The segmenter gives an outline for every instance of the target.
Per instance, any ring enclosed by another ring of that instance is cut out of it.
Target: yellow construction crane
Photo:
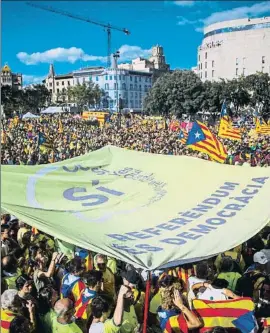
[[[89,19],[82,16],[76,15],[73,14],[68,12],[53,8],[49,6],[45,6],[38,4],[30,2],[26,2],[26,4],[30,6],[48,11],[55,13],[72,18],[79,20],[99,26],[103,27],[106,30],[107,34],[107,68],[111,67],[111,30],[116,30],[122,32],[123,32],[127,35],[130,35],[130,31],[124,28],[122,28],[108,24],[106,24]]]

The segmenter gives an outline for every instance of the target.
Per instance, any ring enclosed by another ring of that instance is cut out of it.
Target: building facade
[[[49,90],[51,94],[51,98],[52,102],[56,103],[57,102],[66,102],[67,100],[67,91],[68,87],[74,86],[73,73],[58,75],[55,74],[55,72],[53,64],[51,64],[49,69],[49,73],[47,77],[43,82],[48,90]]]
[[[1,86],[9,86],[14,90],[21,90],[22,88],[22,82],[23,82],[22,78],[22,74],[18,73],[12,73],[11,69],[10,68],[7,64],[5,64],[1,71]]]
[[[54,66],[50,65],[49,73],[47,77],[43,82],[52,95],[52,102],[68,102],[67,88],[79,84],[88,84],[91,82],[98,85],[104,91],[105,95],[103,98],[101,107],[110,109],[114,111],[118,110],[120,97],[123,102],[123,108],[136,111],[142,110],[143,100],[148,91],[152,86],[154,80],[163,73],[169,71],[170,67],[166,62],[162,46],[156,46],[152,48],[152,54],[148,59],[140,58],[134,59],[132,63],[118,64],[115,58],[111,68],[99,67],[88,67],[73,71],[73,73],[62,75],[55,75]]]
[[[74,85],[92,82],[100,87],[105,93],[103,100],[102,106],[111,110],[116,111],[118,108],[118,104],[120,97],[123,101],[123,107],[128,109],[141,110],[144,97],[152,85],[152,73],[148,72],[143,72],[118,68],[92,68],[79,69],[78,71],[73,71],[74,79]]]
[[[236,78],[253,74],[257,72],[262,72],[270,74],[270,17],[251,19],[247,18],[216,23],[209,26],[204,29],[204,37],[202,43],[198,49],[197,68],[194,70],[203,81],[209,80],[213,81],[221,79],[226,79],[230,80]]]

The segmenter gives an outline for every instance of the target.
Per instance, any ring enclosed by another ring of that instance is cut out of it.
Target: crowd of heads
[[[18,165],[20,164],[27,165],[51,163],[82,155],[101,148],[107,145],[114,145],[123,148],[159,154],[176,155],[184,155],[198,157],[204,159],[209,159],[208,155],[191,149],[182,143],[179,139],[179,130],[171,130],[170,125],[171,119],[146,121],[147,117],[131,115],[122,116],[121,122],[118,117],[110,117],[102,127],[97,126],[94,122],[76,118],[69,114],[53,116],[42,116],[38,119],[24,120],[18,120],[15,125],[11,119],[2,119],[2,126],[4,137],[2,135],[2,145],[1,164],[7,164]],[[226,163],[237,165],[266,166],[270,166],[270,136],[258,135],[248,136],[250,128],[243,132],[243,137],[241,142],[221,139],[227,149],[228,155]],[[46,137],[47,141],[51,143],[51,148],[46,148],[39,145],[39,136],[41,132]],[[209,126],[212,132],[217,133],[217,126]]]
[[[205,325],[204,319],[195,305],[197,300],[216,302],[241,299],[248,296],[253,303],[258,332],[270,332],[270,227],[265,227],[261,232],[245,243],[207,260],[182,265],[168,269],[154,271],[150,277],[144,269],[137,269],[131,265],[99,253],[95,253],[64,242],[29,226],[15,217],[5,213],[1,217],[1,333],[41,333],[46,332],[57,333],[135,333],[142,332],[146,312],[147,314],[147,332],[183,332],[203,330]],[[38,119],[24,121],[2,120],[2,146],[1,163],[11,165],[31,165],[55,162],[81,155],[109,145],[135,150],[159,154],[186,155],[207,159],[207,155],[191,150],[179,141],[179,131],[170,130],[170,120],[146,122],[144,117],[126,116],[121,119],[112,117],[100,128],[93,123],[65,114],[58,116],[42,116]],[[241,142],[222,140],[228,151],[227,163],[234,164],[266,167],[270,165],[270,139],[266,136],[249,137],[247,129]],[[213,325],[208,332],[223,333],[230,332],[231,328]],[[149,280],[151,284],[149,304],[149,311],[145,312],[147,284]],[[41,133],[46,139],[46,145],[39,143]],[[216,132],[216,126],[211,126],[211,131]]]
[[[2,289],[1,302],[1,332],[20,333],[36,332],[41,333],[49,332],[102,333],[117,332],[124,333],[141,332],[143,326],[147,279],[149,278],[147,272],[108,256],[76,247],[32,228],[15,217],[5,213],[1,218],[1,285]],[[270,227],[266,226],[262,231],[247,242],[207,260],[182,265],[164,270],[152,271],[149,310],[147,321],[147,332],[169,332],[193,330],[198,331],[204,327],[204,322],[196,308],[194,300],[203,300],[217,302],[241,299],[248,296],[252,301],[259,332],[270,332]],[[230,328],[214,325],[209,332],[230,332]],[[172,326],[172,318],[177,318],[178,328]]]

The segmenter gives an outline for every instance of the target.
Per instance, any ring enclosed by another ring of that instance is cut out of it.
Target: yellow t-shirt
[[[83,333],[81,329],[74,323],[73,322],[69,324],[61,324],[58,322],[56,316],[54,319],[53,317],[52,329],[52,333]]]
[[[221,254],[219,254],[215,261],[215,266],[219,273],[220,270],[221,264],[223,258]],[[237,260],[238,256],[238,253],[236,252],[231,251],[228,251],[224,252],[225,256],[231,257],[233,260]],[[242,255],[241,254],[239,265],[242,271],[244,271],[245,265],[245,263]]]
[[[96,323],[92,323],[91,325],[88,333],[101,333],[99,332],[106,333],[118,333],[120,329],[120,326],[116,326],[113,321],[112,319],[109,319],[104,322],[105,323],[100,322]]]
[[[107,267],[111,269],[112,273],[115,274],[117,273],[117,264],[116,259],[109,257],[108,258]]]
[[[150,302],[149,312],[151,312],[153,314],[157,314],[157,309],[158,311],[159,306],[161,306],[161,295],[159,290],[155,296],[154,294],[154,296]]]
[[[122,333],[132,333],[139,325],[138,321],[133,304],[130,307],[130,312],[123,311],[123,317],[121,326],[120,331]]]
[[[105,293],[112,297],[115,297],[115,279],[113,273],[108,269],[107,268],[105,272],[103,272],[103,281],[104,293]]]

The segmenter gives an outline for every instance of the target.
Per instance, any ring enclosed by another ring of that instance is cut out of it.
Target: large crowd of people
[[[21,121],[6,120],[2,119],[2,145],[1,164],[19,165],[20,164],[27,165],[51,163],[81,155],[100,148],[107,145],[113,145],[124,148],[160,154],[181,155],[187,155],[201,158],[208,159],[208,155],[193,150],[183,144],[179,138],[179,131],[170,130],[170,119],[164,120],[164,125],[159,121],[144,122],[144,118],[135,116],[123,118],[119,128],[119,119],[112,118],[101,128],[87,121],[76,118],[70,115],[62,115],[60,116],[42,116],[38,119],[33,119]],[[236,165],[246,165],[266,167],[270,165],[270,136],[256,135],[249,136],[249,130],[243,131],[243,139],[241,142],[221,139],[227,149],[228,155],[226,163]],[[43,133],[52,144],[53,149],[48,149],[39,146],[39,133]],[[209,128],[215,133],[218,132],[214,125]]]
[[[102,254],[92,252],[64,242],[31,227],[10,214],[1,214],[1,333],[142,333],[145,318],[146,292],[149,275],[143,270]],[[234,307],[236,315],[231,319],[231,325],[222,316],[220,312],[204,317],[196,307],[196,300],[208,301],[218,305],[223,301],[249,299],[253,308],[254,332],[270,332],[270,226],[266,226],[262,231],[251,239],[235,248],[209,259],[153,272],[150,276],[151,287],[147,320],[147,332],[161,333],[196,332],[205,332],[206,325],[209,332],[219,333],[236,332],[252,332],[232,324],[233,320],[244,313],[239,302]],[[30,165],[51,163],[81,155],[108,145],[114,145],[125,148],[160,154],[187,155],[208,159],[207,155],[195,152],[183,145],[179,139],[179,131],[170,130],[170,120],[146,122],[142,117],[126,117],[121,120],[121,127],[118,119],[110,119],[101,129],[90,122],[67,115],[45,116],[32,120],[2,120],[2,145],[1,164],[14,165]],[[241,142],[223,141],[228,151],[228,164],[262,166],[270,166],[270,138],[259,135],[249,137],[246,131]],[[40,144],[40,133],[47,139]]]
[[[63,242],[28,226],[17,218],[4,213],[1,217],[1,333],[8,333],[87,333],[127,333],[142,332],[144,313],[147,275],[145,271],[98,253],[94,253]],[[150,301],[147,322],[147,332],[185,332],[192,330],[199,332],[206,324],[212,328],[208,332],[247,332],[247,331],[226,326],[227,321],[222,325],[224,318],[211,318],[212,322],[200,315],[196,308],[195,300],[204,300],[219,303],[226,300],[240,300],[249,298],[253,308],[258,327],[254,332],[270,332],[270,227],[265,227],[260,233],[245,243],[237,247],[210,259],[165,270],[154,271],[151,277]],[[238,314],[243,313],[243,309],[233,305]]]

